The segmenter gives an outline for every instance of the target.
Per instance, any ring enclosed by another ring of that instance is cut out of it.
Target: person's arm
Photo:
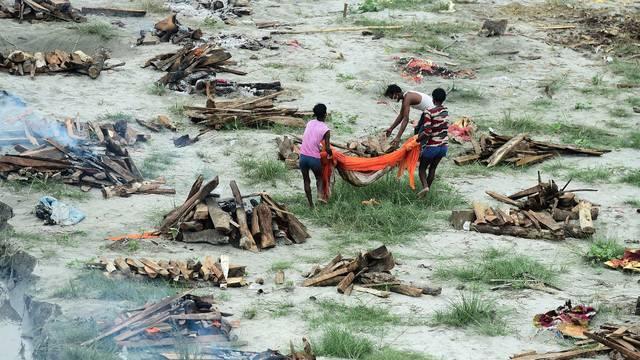
[[[390,128],[391,132],[399,123],[400,125],[399,130],[395,138],[391,141],[391,145],[397,146],[400,141],[403,134],[408,124],[409,117],[410,111],[410,100],[407,95],[403,100],[401,109],[399,114],[391,129]],[[392,133],[388,132],[388,136]]]
[[[330,138],[330,130],[327,130],[324,136],[324,147],[327,153],[329,159],[333,158],[332,157],[332,152]]]
[[[423,128],[423,131],[418,135],[417,142],[420,142],[426,139],[427,141],[432,135],[432,119],[430,114],[426,111],[425,112],[425,116]]]

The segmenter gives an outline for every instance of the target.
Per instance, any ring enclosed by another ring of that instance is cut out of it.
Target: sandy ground
[[[586,246],[584,241],[568,240],[561,243],[494,236],[443,229],[415,236],[415,242],[390,248],[402,262],[394,271],[404,278],[443,286],[442,296],[413,298],[396,295],[384,300],[365,295],[341,296],[332,288],[297,288],[291,293],[275,287],[269,268],[274,261],[289,260],[295,263],[294,269],[287,271],[287,278],[298,283],[316,259],[323,262],[331,258],[326,239],[332,229],[311,227],[312,238],[304,245],[280,247],[258,254],[227,247],[176,244],[167,241],[144,245],[135,255],[159,258],[186,258],[195,256],[228,254],[232,261],[248,265],[250,277],[265,277],[267,294],[260,296],[250,289],[231,289],[221,307],[240,316],[244,309],[260,301],[293,302],[296,306],[289,316],[274,318],[260,312],[254,320],[241,320],[238,336],[249,343],[246,349],[282,348],[291,340],[306,335],[317,336],[299,315],[306,309],[314,309],[309,296],[348,303],[384,305],[403,317],[428,316],[458,296],[457,283],[433,280],[431,269],[443,263],[442,258],[472,257],[486,247],[508,248],[565,269],[560,278],[563,291],[553,295],[531,290],[493,293],[502,307],[513,309],[508,317],[513,336],[483,337],[471,331],[429,326],[393,326],[381,337],[371,334],[376,343],[450,359],[502,359],[528,349],[545,350],[561,349],[565,346],[548,334],[537,334],[531,323],[533,315],[556,307],[567,299],[604,302],[628,302],[640,293],[637,278],[584,265],[574,251]],[[274,134],[266,130],[211,132],[195,145],[173,150],[172,133],[154,134],[150,143],[132,150],[139,161],[152,152],[168,149],[178,155],[177,163],[164,174],[177,190],[177,196],[141,196],[103,200],[96,190],[88,201],[72,202],[88,213],[87,219],[70,230],[43,226],[31,213],[40,193],[16,193],[0,187],[0,199],[13,207],[17,216],[11,221],[17,231],[47,234],[75,230],[87,232],[79,247],[44,246],[33,253],[41,258],[34,273],[39,277],[34,290],[39,298],[59,304],[67,317],[101,316],[124,306],[118,302],[53,299],[52,293],[76,275],[65,264],[98,256],[112,257],[124,253],[106,248],[105,236],[134,232],[152,227],[151,216],[182,202],[194,177],[201,172],[221,176],[220,192],[228,193],[228,180],[239,179],[243,192],[262,190],[283,194],[301,190],[300,174],[291,171],[292,182],[269,186],[252,186],[245,183],[236,161],[243,157],[275,157]],[[401,77],[393,65],[393,57],[410,55],[399,50],[411,40],[373,39],[354,33],[279,35],[280,50],[230,50],[249,81],[280,80],[289,92],[282,103],[308,109],[318,102],[325,102],[331,111],[358,115],[355,134],[334,134],[342,140],[383,128],[394,119],[396,104],[377,104],[382,87],[391,82],[427,92],[438,86],[450,88],[452,81],[432,76],[419,85]],[[590,98],[595,109],[587,112],[572,111],[580,93],[576,88],[589,82],[593,74],[606,72],[602,59],[548,44],[531,23],[513,20],[514,36],[486,38],[470,33],[460,35],[460,46],[477,57],[478,79],[454,81],[456,87],[482,89],[487,98],[479,103],[456,101],[448,105],[454,118],[469,114],[479,123],[499,118],[506,111],[536,112],[529,104],[542,95],[537,82],[551,76],[566,73],[570,84],[553,99],[557,106],[537,115],[545,122],[564,120],[583,125],[598,125],[608,118],[609,99]],[[97,80],[74,76],[40,76],[34,80],[1,74],[0,87],[22,97],[30,106],[56,118],[79,114],[80,120],[92,120],[104,114],[122,112],[145,120],[164,113],[176,102],[203,105],[204,97],[171,93],[164,96],[148,95],[147,88],[163,74],[139,67],[151,56],[174,48],[170,45],[134,47],[134,40],[140,28],[150,28],[162,15],[152,15],[141,19],[123,18],[122,36],[108,43],[115,57],[128,63],[122,68],[102,74]],[[217,31],[257,36],[269,33],[255,28],[252,20],[276,20],[315,27],[340,26],[342,1],[259,1],[253,1],[254,16],[239,18],[236,26],[226,26]],[[639,190],[629,185],[599,183],[600,192],[588,194],[589,199],[602,205],[597,231],[617,238],[635,240],[640,233],[638,214],[623,201],[638,197]],[[63,23],[20,24],[3,19],[1,45],[7,49],[6,40],[26,50],[42,50],[75,45],[89,54],[96,45],[96,38],[78,36]],[[449,178],[442,172],[439,181],[451,182],[465,198],[487,201],[486,188],[511,193],[533,184],[539,165],[526,171],[494,174],[488,177]],[[454,21],[462,19],[479,23],[507,1],[480,1],[476,4],[460,4],[454,14],[384,11],[367,16],[408,21],[412,18],[434,21]],[[601,164],[640,168],[639,152],[622,148],[598,158],[569,158],[562,160],[586,167]],[[514,50],[543,56],[541,60],[529,61],[517,58],[485,56],[491,50]],[[73,1],[74,6],[128,6],[128,1]],[[353,90],[336,81],[336,74],[354,74],[359,90]],[[187,120],[173,116],[180,124],[180,133],[197,133]],[[638,126],[638,116],[624,119],[630,127]],[[420,55],[439,61],[456,61],[429,54]],[[319,63],[334,62],[334,69],[321,69]],[[286,41],[296,39],[303,48],[287,46]],[[0,341],[15,346],[16,336]],[[304,72],[304,81],[296,81],[296,74]],[[282,63],[281,69],[264,65]],[[507,65],[509,69],[494,70],[499,65]],[[52,248],[56,250],[54,256],[45,256]],[[628,93],[613,101],[621,103]],[[196,153],[206,153],[205,160]],[[215,295],[221,290],[209,289]]]

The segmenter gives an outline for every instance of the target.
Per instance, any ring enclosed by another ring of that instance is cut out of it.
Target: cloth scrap
[[[470,117],[464,116],[453,123],[449,125],[448,130],[449,135],[451,139],[459,143],[468,142],[470,141],[472,134],[476,130],[476,125]]]
[[[605,261],[605,265],[613,269],[630,270],[628,271],[640,272],[640,249],[625,249],[622,259],[612,259],[606,262]]]
[[[583,332],[588,330],[589,324],[592,318],[596,315],[596,311],[593,307],[581,304],[572,307],[571,300],[567,300],[564,305],[543,314],[534,315],[533,322],[536,327],[556,331],[563,335],[580,339],[587,339]]]
[[[415,58],[411,57],[412,58],[398,58],[397,63],[401,68],[402,77],[412,78],[415,82],[420,83],[425,75],[436,76],[440,76],[447,79],[454,78],[461,78],[474,79],[476,76],[475,70],[471,69],[451,70],[445,67],[437,65],[432,60]]]
[[[41,219],[43,219],[46,225],[53,225],[70,226],[78,223],[85,219],[86,215],[81,211],[64,203],[59,201],[55,198],[50,196],[42,196],[36,206],[36,216]]]
[[[159,232],[155,231],[151,232],[145,232],[137,234],[130,234],[119,236],[112,237],[108,237],[107,240],[116,241],[128,240],[137,239],[145,239],[158,238],[160,237]]]

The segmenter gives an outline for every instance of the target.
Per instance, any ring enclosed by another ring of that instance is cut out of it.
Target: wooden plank
[[[602,352],[610,351],[610,348],[600,345],[594,348],[575,348],[554,352],[541,353],[529,352],[522,354],[517,354],[509,358],[513,360],[569,360],[579,358],[587,358]]]
[[[486,194],[499,201],[520,208],[522,207],[522,204],[518,202],[513,200],[506,196],[492,191],[485,191]]]
[[[275,284],[280,285],[284,284],[285,280],[285,275],[284,271],[280,270],[276,272],[275,277]]]
[[[273,222],[271,210],[264,202],[255,207],[253,212],[256,213],[258,219],[260,231],[260,248],[264,249],[267,248],[275,247],[276,243],[274,235],[272,226]]]
[[[355,277],[355,273],[351,272],[338,284],[337,288],[337,292],[341,294],[344,294],[347,289],[351,286]]]
[[[227,234],[231,231],[231,215],[220,208],[216,199],[212,197],[207,197],[205,201],[208,209],[209,216],[216,230],[221,232]]]
[[[422,288],[415,287],[405,284],[401,284],[399,285],[395,285],[391,286],[389,290],[393,292],[413,297],[418,297],[422,296],[423,290]]]
[[[587,233],[594,233],[595,231],[591,214],[592,204],[584,201],[580,201],[578,205],[579,218],[579,222],[581,230]]]
[[[587,331],[585,331],[584,335],[591,339],[592,339],[612,349],[614,349],[621,353],[626,359],[631,360],[640,360],[640,352],[636,351],[631,351],[625,347],[613,341]]]
[[[511,200],[517,200],[528,196],[533,195],[541,191],[541,189],[540,185],[536,185],[532,187],[521,191],[520,191],[508,196]]]
[[[469,155],[464,155],[456,157],[453,160],[455,164],[460,166],[475,162],[480,159],[480,155],[476,154],[467,154]]]
[[[536,212],[531,211],[530,214],[534,216],[538,222],[544,225],[549,229],[553,231],[557,231],[563,228],[563,225],[556,222],[551,215],[547,212],[546,211]]]
[[[307,287],[312,286],[313,286],[319,283],[337,276],[342,275],[348,272],[348,268],[343,268],[332,272],[323,274],[309,279],[307,279],[303,282],[303,286]]]
[[[230,181],[230,185],[236,204],[236,214],[240,228],[239,228],[241,236],[240,243],[240,247],[254,252],[258,252],[258,248],[254,239],[248,227],[246,215],[241,194],[235,180]]]
[[[360,292],[368,293],[378,297],[384,298],[388,298],[390,296],[390,292],[386,291],[376,290],[376,289],[361,287],[363,286],[353,285],[353,290]]]
[[[479,224],[486,224],[485,213],[487,209],[487,205],[485,203],[474,201],[472,204],[476,219],[474,223]]]
[[[168,231],[170,227],[174,226],[179,220],[181,218],[189,212],[195,207],[197,203],[201,202],[207,195],[216,188],[219,182],[218,176],[203,186],[198,192],[198,193],[189,199],[182,205],[171,212],[166,216],[160,227],[160,231],[164,232]]]
[[[488,162],[487,167],[493,167],[500,163],[507,155],[509,155],[518,144],[523,141],[526,136],[527,135],[523,133],[516,136],[511,139],[495,151],[487,160]]]
[[[197,204],[195,208],[194,219],[199,220],[205,220],[209,218],[209,213],[207,205],[201,202]]]

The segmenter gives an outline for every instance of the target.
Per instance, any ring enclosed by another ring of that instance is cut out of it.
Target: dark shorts
[[[431,161],[436,159],[445,157],[447,155],[448,147],[449,146],[428,147],[427,145],[422,151],[420,157],[422,159]]]
[[[312,170],[315,174],[321,171],[321,161],[319,158],[303,155],[301,153],[299,161],[299,166],[300,170],[304,172],[308,170]]]

